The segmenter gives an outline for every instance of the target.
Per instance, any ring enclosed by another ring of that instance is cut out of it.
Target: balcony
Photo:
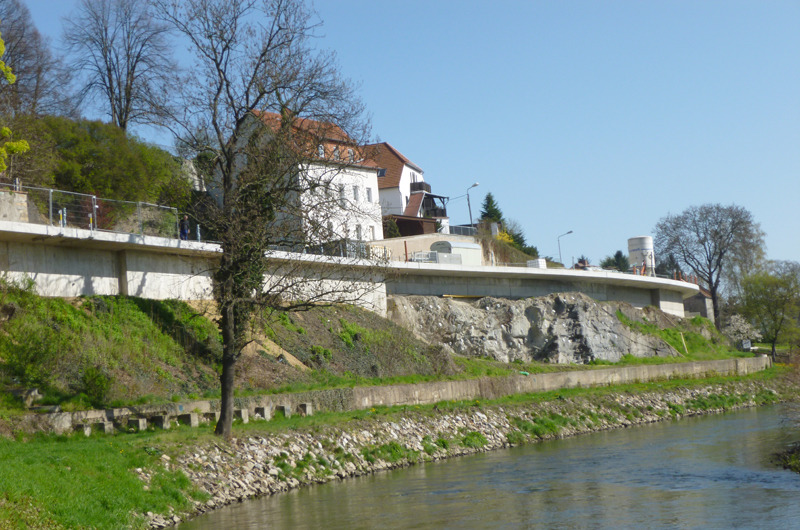
[[[431,187],[429,183],[423,182],[414,182],[410,184],[410,191],[412,192],[419,191],[423,191],[429,193],[431,192]]]

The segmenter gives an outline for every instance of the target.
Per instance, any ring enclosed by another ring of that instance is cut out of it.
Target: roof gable
[[[385,175],[378,179],[379,189],[399,187],[400,180],[402,175],[403,167],[407,166],[420,173],[424,173],[421,169],[402,154],[387,142],[373,144],[365,146],[365,153],[367,158],[371,159],[380,167],[386,170]]]

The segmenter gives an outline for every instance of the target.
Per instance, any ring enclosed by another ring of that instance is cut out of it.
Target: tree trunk
[[[223,350],[222,371],[220,378],[221,386],[221,413],[215,429],[215,434],[228,438],[231,434],[234,408],[234,395],[235,365],[238,358],[237,343],[235,339],[235,325],[232,305],[228,305],[221,311],[222,317]]]

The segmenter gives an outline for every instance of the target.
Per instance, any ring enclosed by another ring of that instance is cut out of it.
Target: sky
[[[469,192],[472,216],[477,218],[487,191],[493,194],[505,217],[516,221],[542,256],[559,257],[559,241],[565,265],[586,255],[594,265],[617,250],[627,251],[627,238],[652,234],[656,223],[664,216],[706,203],[735,204],[748,209],[765,233],[769,259],[800,261],[800,35],[800,2],[787,0],[717,1],[560,0],[556,1],[474,0],[317,0],[312,4],[324,24],[316,45],[336,51],[342,73],[360,85],[359,92],[371,116],[373,135],[391,144],[422,169],[435,194],[452,197],[447,209],[453,225],[469,223],[466,189],[478,182]],[[26,0],[38,29],[58,49],[62,32],[61,18],[75,8],[76,0]],[[168,137],[140,129],[139,134],[157,143],[171,143]]]

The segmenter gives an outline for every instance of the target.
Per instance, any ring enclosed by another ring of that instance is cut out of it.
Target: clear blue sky
[[[357,0],[317,0],[314,5],[324,23],[322,46],[336,50],[343,73],[358,82],[372,118],[374,135],[393,145],[423,169],[435,193],[455,197],[476,181],[481,185],[470,192],[475,218],[485,193],[492,191],[506,217],[518,221],[541,254],[558,257],[557,236],[571,230],[575,232],[561,238],[562,254],[567,265],[584,253],[594,264],[619,249],[626,251],[628,237],[650,234],[659,218],[704,203],[738,204],[750,210],[765,232],[769,259],[800,260],[800,1],[539,1],[405,0],[401,2]],[[27,0],[39,30],[58,45],[61,32],[59,17],[68,13],[75,0]],[[447,207],[453,224],[468,223],[467,202],[461,197]]]

